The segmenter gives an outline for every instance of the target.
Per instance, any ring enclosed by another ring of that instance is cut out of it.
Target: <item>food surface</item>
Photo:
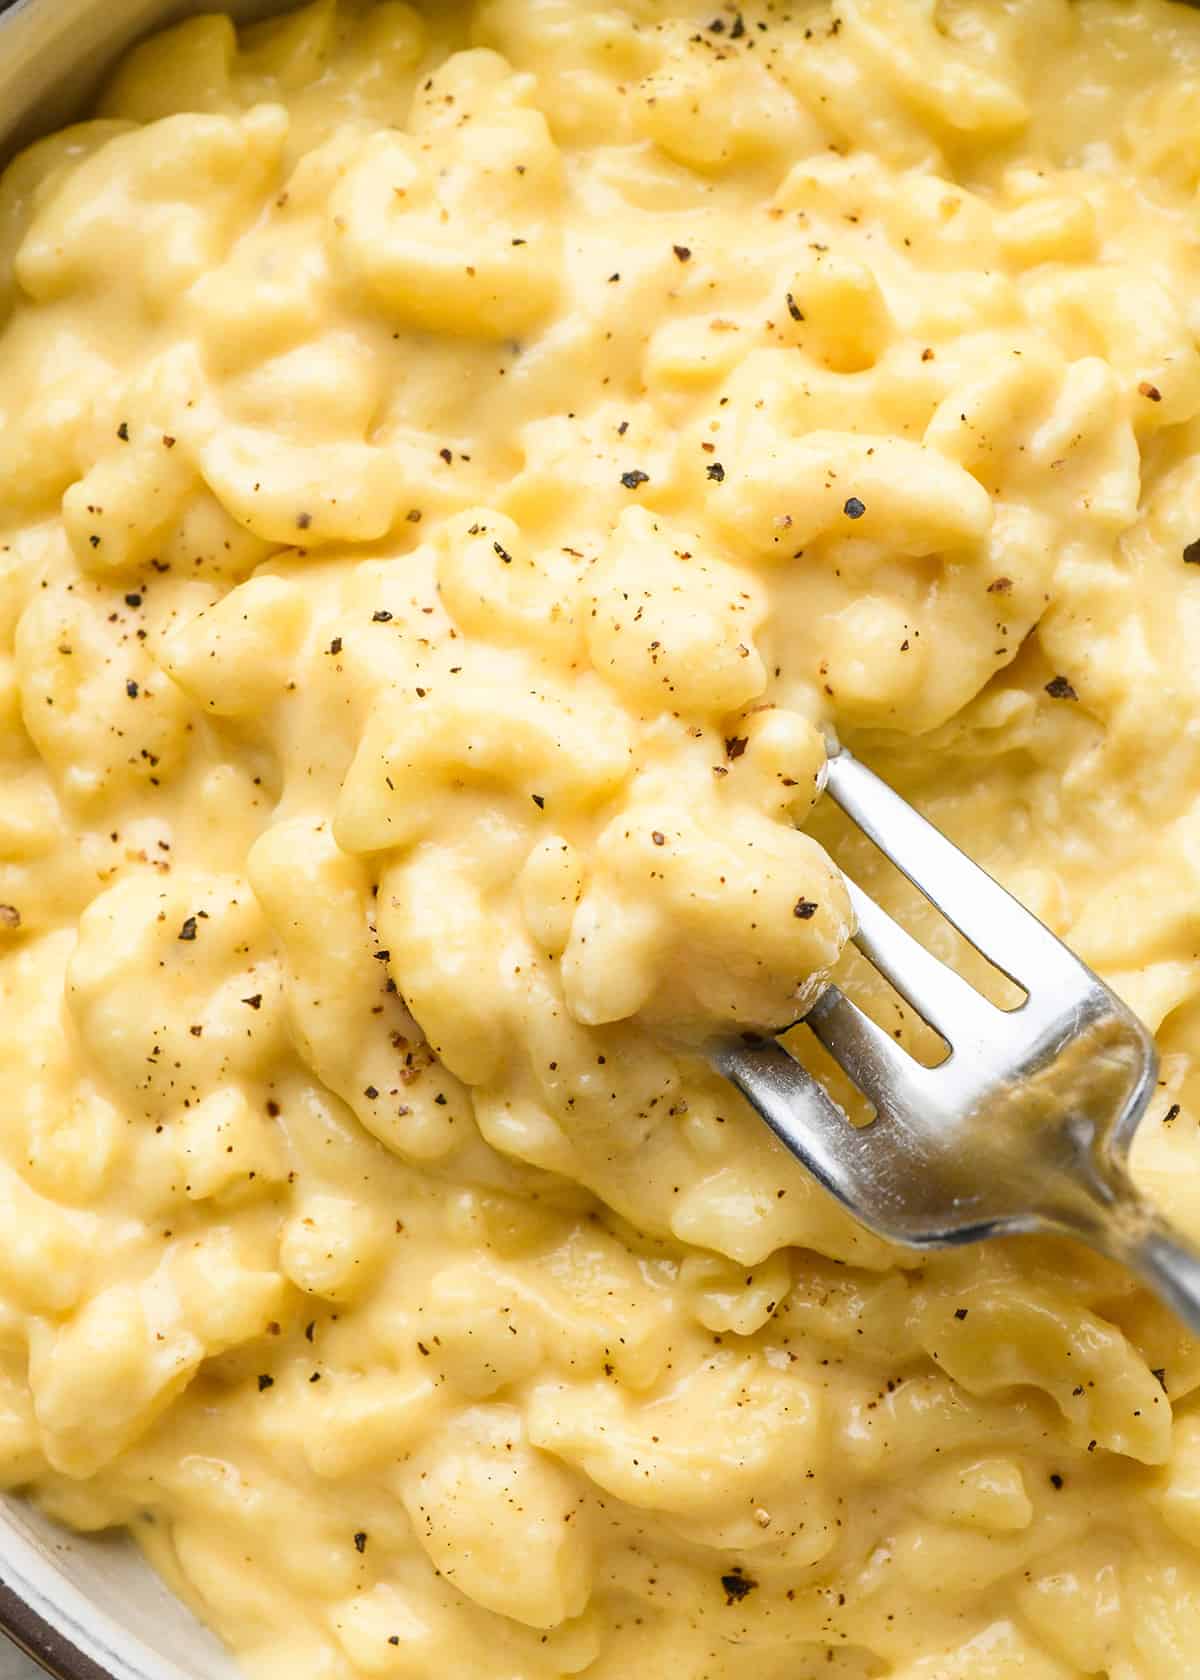
[[[123,1525],[257,1680],[750,1680],[1191,1680],[1200,1632],[1200,1348],[1124,1273],[1067,1245],[1024,1239],[941,1256],[891,1250],[825,1198],[702,1058],[705,1035],[795,1022],[830,971],[920,1055],[925,1031],[853,954],[842,867],[985,989],[1001,983],[818,799],[830,726],[1065,937],[1157,1030],[1163,1081],[1134,1156],[1142,1187],[1200,1236],[1200,300],[1200,16],[1163,0],[858,0],[687,9],[687,0],[481,0],[472,7],[318,2],[237,35],[227,17],[198,17],[134,50],[88,121],[31,148],[0,184],[0,751],[0,1481],[81,1530]],[[855,1095],[800,1029],[795,1048],[856,1114]]]

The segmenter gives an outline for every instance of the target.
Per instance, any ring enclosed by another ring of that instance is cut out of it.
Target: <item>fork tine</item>
[[[805,1018],[805,1023],[880,1114],[929,1109],[937,1101],[929,1070],[918,1063],[833,984],[827,986]]]
[[[1077,980],[1086,973],[1081,963],[1042,923],[877,776],[844,749],[828,759],[826,790],[867,836],[984,956],[1027,991],[1067,977]]]
[[[854,942],[876,969],[907,999],[925,1022],[938,1031],[956,1048],[962,1048],[964,1033],[993,1038],[1003,1022],[1003,1014],[965,980],[928,951],[855,883],[843,877],[857,921]]]
[[[715,1047],[712,1058],[719,1070],[738,1088],[779,1139],[827,1189],[854,1211],[854,1201],[847,1193],[847,1181],[854,1184],[877,1171],[881,1141],[876,1124],[856,1127],[815,1078],[774,1037],[752,1041],[730,1041]]]

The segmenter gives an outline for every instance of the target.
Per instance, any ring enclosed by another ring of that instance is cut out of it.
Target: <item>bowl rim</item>
[[[0,1633],[56,1680],[117,1680],[110,1670],[103,1667],[36,1610],[6,1581],[0,1579]]]

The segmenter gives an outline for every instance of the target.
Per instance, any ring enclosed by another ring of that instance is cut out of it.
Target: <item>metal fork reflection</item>
[[[1025,990],[1025,1001],[1011,1011],[996,1006],[925,949],[870,897],[847,881],[858,924],[853,942],[951,1049],[935,1068],[921,1065],[835,985],[827,986],[803,1021],[875,1108],[875,1119],[857,1127],[776,1037],[731,1038],[712,1047],[711,1056],[782,1141],[863,1224],[892,1241],[919,1248],[955,1245],[1005,1233],[1047,1231],[1072,1236],[1129,1267],[1200,1335],[1200,1251],[1171,1229],[1133,1185],[1126,1166],[1131,1142],[1155,1085],[1157,1060],[1150,1033],[1110,988],[1010,894],[851,754],[841,749],[829,759],[826,790],[867,836],[988,960]]]

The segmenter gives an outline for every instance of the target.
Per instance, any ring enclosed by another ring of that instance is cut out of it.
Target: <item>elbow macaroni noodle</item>
[[[1127,1276],[1076,1249],[1031,1238],[924,1257],[889,1249],[832,1205],[696,1053],[704,1031],[794,1021],[831,968],[908,1044],[923,1031],[846,947],[851,914],[835,859],[986,987],[986,970],[818,800],[829,722],[1093,962],[1159,1033],[1163,1087],[1137,1147],[1137,1174],[1184,1226],[1199,1229],[1200,375],[1196,289],[1200,18],[1165,0],[761,0],[689,11],[684,0],[474,0],[472,6],[319,0],[238,35],[224,16],[197,17],[139,46],[114,74],[95,117],[31,147],[0,183],[0,699],[6,795],[0,815],[0,1481],[81,1530],[122,1525],[259,1680],[559,1680],[746,1680],[1189,1680],[1200,1626],[1200,1349]]]

